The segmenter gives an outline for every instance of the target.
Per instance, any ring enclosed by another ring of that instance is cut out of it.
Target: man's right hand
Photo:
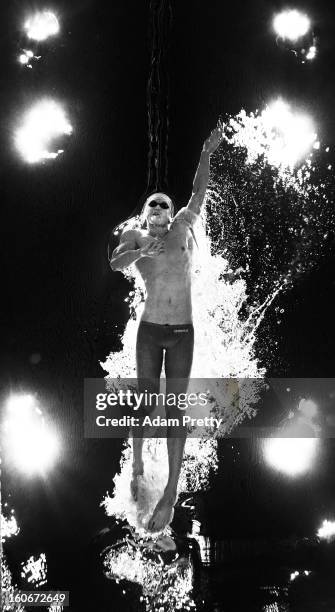
[[[140,249],[141,258],[142,257],[148,257],[152,258],[156,257],[161,254],[164,253],[165,249],[164,241],[161,239],[153,238],[143,246]]]

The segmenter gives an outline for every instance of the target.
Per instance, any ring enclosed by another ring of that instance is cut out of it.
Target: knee
[[[134,416],[135,416],[141,420],[143,420],[145,417],[149,415],[149,416],[154,412],[155,408],[155,406],[149,405],[141,405],[138,409],[134,414]]]

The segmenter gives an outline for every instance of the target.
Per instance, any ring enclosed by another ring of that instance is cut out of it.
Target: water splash
[[[263,156],[270,165],[280,169],[280,176],[289,182],[293,168],[302,160],[306,161],[313,147],[317,148],[320,146],[312,119],[298,111],[293,111],[289,104],[279,99],[266,107],[262,112],[250,113],[249,115],[243,110],[235,117],[231,118],[226,125],[226,139],[236,147],[247,149],[247,163],[253,163]]]
[[[267,604],[262,608],[262,612],[289,612],[289,609],[287,605],[286,604],[276,603],[270,603],[272,604]]]
[[[113,482],[114,486],[113,496],[107,494],[101,504],[105,507],[106,513],[119,519],[127,521],[129,525],[135,529],[138,534],[145,538],[152,538],[151,534],[146,530],[147,523],[153,512],[155,507],[162,495],[168,479],[168,459],[165,439],[145,439],[143,449],[143,455],[145,468],[143,476],[139,478],[139,487],[138,502],[134,502],[130,492],[130,484],[132,473],[132,453],[130,445],[127,443],[123,452],[120,465],[120,473],[116,475]],[[178,493],[188,491],[192,492],[207,490],[209,475],[216,472],[218,463],[217,456],[217,441],[212,438],[204,439],[189,438],[186,442],[183,464],[178,485]],[[167,527],[163,532],[169,534],[171,528]]]
[[[5,558],[4,555],[1,560],[1,591],[7,594],[8,599],[14,599],[15,589],[16,591],[16,585],[13,585],[12,576]],[[24,612],[24,608],[21,604],[17,604],[12,604],[5,605],[0,609],[4,612]]]
[[[20,529],[17,523],[16,518],[14,514],[14,509],[13,511],[12,509],[11,514],[8,518],[2,515],[1,516],[1,534],[3,542],[4,540],[12,537],[17,535],[20,531]]]
[[[26,562],[21,564],[21,577],[27,581],[28,583],[33,584],[37,587],[41,587],[43,585],[47,583],[47,564],[46,557],[45,553],[42,553],[36,558],[32,555]]]
[[[33,585],[37,588],[47,584],[47,565],[45,552],[37,558],[31,557],[25,562],[21,564],[21,578],[26,581],[29,585]],[[19,589],[18,585],[13,583],[12,575],[8,566],[5,553],[3,552],[1,563],[1,590],[13,599],[15,594]],[[12,508],[9,519],[1,515],[1,533],[3,542],[13,536],[16,536],[21,532]],[[7,604],[2,608],[4,612],[24,612],[25,609],[23,605],[17,603]],[[52,612],[62,612],[63,607],[51,607],[48,609]],[[7,501],[4,506],[8,506]]]
[[[267,115],[259,112],[247,114],[243,109],[238,115],[227,118],[225,125],[225,141],[212,164],[213,170],[207,206],[209,236],[216,251],[228,258],[232,269],[242,268],[246,282],[248,298],[243,307],[252,311],[269,298],[275,290],[289,289],[302,275],[311,271],[329,251],[335,229],[334,200],[334,183],[331,160],[328,159],[330,151],[315,140],[313,147],[305,153],[300,165],[285,164],[276,154],[284,139],[269,127],[270,121],[264,119]]]
[[[119,547],[109,551],[105,559],[105,571],[108,578],[118,581],[126,580],[141,586],[143,595],[140,599],[144,604],[147,611],[173,612],[175,610],[190,610],[195,609],[195,603],[192,597],[193,583],[193,569],[192,564],[186,556],[176,554],[172,563],[165,565],[159,555],[153,555],[151,551],[146,548],[141,548],[138,542],[127,540]]]

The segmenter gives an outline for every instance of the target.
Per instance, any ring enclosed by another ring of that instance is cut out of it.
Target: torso
[[[154,258],[147,257],[139,260],[135,264],[144,281],[147,295],[142,320],[154,323],[174,325],[192,323],[191,278],[191,272],[193,245],[192,232],[186,224],[181,222],[173,222],[167,234],[163,239],[165,243],[165,252]],[[144,231],[138,231],[136,238],[139,247],[144,245],[147,241],[153,238]]]

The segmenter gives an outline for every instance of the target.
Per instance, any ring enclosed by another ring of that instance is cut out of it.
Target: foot
[[[144,471],[144,467],[142,462],[140,465],[133,465],[132,477],[130,485],[131,494],[135,502],[137,502],[138,498],[138,486],[139,488],[138,481],[139,477],[143,475]]]
[[[174,512],[174,506],[176,502],[176,495],[174,494],[164,493],[163,497],[160,500],[156,506],[152,516],[150,519],[147,527],[149,531],[156,532],[162,531],[167,525],[171,523],[173,518]]]
[[[176,551],[177,548],[175,543],[173,539],[169,536],[165,535],[160,535],[154,545],[153,549],[157,552],[161,552]]]

